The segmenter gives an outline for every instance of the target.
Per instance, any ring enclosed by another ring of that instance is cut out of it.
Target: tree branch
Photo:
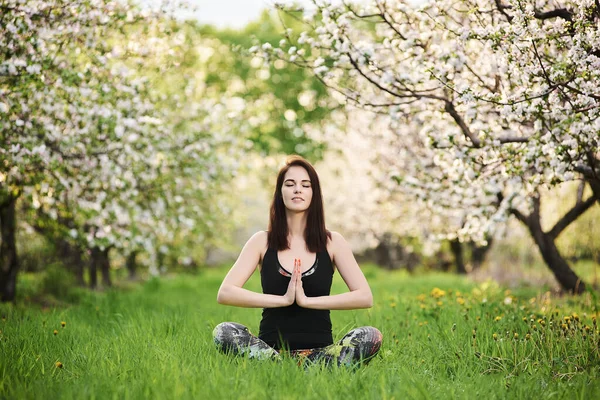
[[[545,12],[541,12],[535,9],[534,15],[536,19],[544,20],[558,17],[564,19],[568,21],[572,21],[572,13],[568,10],[564,8],[560,9],[556,9],[549,11]]]
[[[504,137],[502,137],[497,139],[501,144],[512,143],[526,143],[528,142],[530,138],[528,137],[508,136]]]
[[[519,210],[512,208],[511,207],[510,212],[513,215],[520,221],[524,224],[528,226],[529,221],[528,220],[528,216],[526,216],[519,211]]]
[[[505,5],[501,3],[501,0],[495,0],[495,3],[498,10],[501,14],[503,14],[509,23],[513,20],[513,17],[508,14],[505,10],[507,9],[511,9],[512,7],[508,5]]]
[[[556,238],[563,230],[573,222],[589,208],[596,203],[596,198],[593,194],[585,202],[578,203],[559,220],[555,225],[548,233],[552,238]]]
[[[470,139],[476,149],[477,148],[481,147],[480,141],[470,130],[463,119],[458,113],[455,108],[453,102],[446,100],[444,110],[448,112],[459,126],[464,134]]]
[[[580,173],[587,179],[598,179],[598,173],[595,171],[590,167],[583,165],[576,165],[573,167],[575,171]]]

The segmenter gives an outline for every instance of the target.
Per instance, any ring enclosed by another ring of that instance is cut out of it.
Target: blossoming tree
[[[526,225],[547,264],[565,290],[581,293],[586,287],[557,250],[555,239],[571,222],[600,200],[599,107],[598,83],[600,79],[599,36],[600,7],[592,0],[577,1],[473,0],[429,2],[417,10],[403,1],[376,0],[366,5],[316,1],[311,12],[303,12],[308,29],[297,36],[288,31],[284,45],[276,49],[266,45],[256,51],[267,59],[280,58],[312,70],[325,84],[349,103],[386,116],[396,137],[389,139],[389,152],[381,158],[387,161],[390,177],[398,182],[398,188],[436,207],[438,213],[462,214],[458,238],[473,238],[481,241],[511,214]],[[548,232],[541,229],[539,188],[574,179],[582,179],[593,191],[588,199],[579,199]],[[283,11],[297,15],[297,10],[280,7]]]
[[[4,0],[0,4],[2,12],[0,40],[3,51],[0,61],[0,105],[2,141],[1,151],[0,190],[2,200],[0,205],[2,233],[0,290],[3,301],[14,298],[16,276],[18,265],[14,236],[15,230],[15,204],[20,195],[32,196],[35,191],[44,190],[47,197],[55,199],[64,193],[76,192],[80,181],[76,174],[92,171],[97,175],[98,169],[114,150],[111,142],[118,142],[119,132],[114,127],[127,123],[141,130],[148,126],[146,119],[149,105],[139,99],[140,86],[138,82],[128,81],[125,71],[115,71],[108,66],[106,55],[109,51],[102,38],[109,31],[142,17],[124,3],[103,1],[85,2]]]
[[[173,117],[172,108],[162,108],[147,78],[119,59],[114,40],[125,40],[137,53],[152,40],[148,36],[126,39],[121,34],[141,25],[152,31],[165,25],[160,15],[139,9],[120,2],[101,1],[87,2],[43,1],[27,3],[7,0],[0,3],[3,54],[0,60],[0,106],[2,139],[0,180],[2,240],[0,277],[2,300],[13,300],[18,263],[15,242],[15,204],[19,197],[36,211],[34,223],[44,219],[54,221],[55,233],[91,251],[93,264],[103,268],[105,283],[110,284],[108,272],[108,249],[115,247],[129,251],[141,248],[156,249],[157,238],[169,238],[176,231],[185,234],[196,222],[216,213],[202,208],[208,203],[201,200],[215,193],[210,189],[221,175],[223,167],[236,156],[229,153],[231,136],[214,134],[206,129],[224,132],[226,128],[218,129],[207,116],[218,117],[221,125],[237,120],[228,104],[211,99],[201,104],[190,103],[199,117],[193,121],[204,125],[186,135],[174,129],[178,120]],[[193,190],[182,182],[194,175]],[[181,207],[187,195],[194,196],[188,207]],[[228,143],[227,150],[219,150],[217,143]],[[91,283],[95,285],[95,272]]]

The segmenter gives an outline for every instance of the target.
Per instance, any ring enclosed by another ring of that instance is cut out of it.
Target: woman
[[[352,330],[337,343],[333,343],[329,310],[340,310],[370,308],[373,302],[370,287],[358,265],[347,242],[339,233],[326,231],[321,191],[317,173],[309,162],[298,156],[292,156],[279,172],[270,212],[269,230],[256,233],[246,243],[234,265],[224,279],[217,296],[217,303],[242,307],[263,307],[259,336],[255,337],[241,324],[226,322],[219,324],[214,330],[213,335],[216,345],[221,351],[248,355],[252,358],[264,359],[268,358],[279,359],[281,351],[287,350],[302,360],[323,361],[328,364],[346,365],[368,361],[380,348],[383,335],[374,327],[363,327]],[[335,266],[350,290],[346,294],[329,295]],[[259,264],[263,294],[242,288]]]

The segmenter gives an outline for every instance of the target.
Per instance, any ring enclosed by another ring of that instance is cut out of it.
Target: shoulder
[[[347,247],[349,245],[348,244],[345,238],[339,233],[335,231],[330,231],[330,237],[328,241],[328,249],[331,255],[334,256],[336,252],[341,250]]]
[[[267,231],[259,231],[257,232],[251,236],[247,243],[252,246],[256,246],[258,248],[262,249],[262,248],[267,246],[268,239],[268,235]]]
[[[340,244],[338,243],[346,242],[345,238],[339,233],[335,231],[329,231],[331,235],[330,234],[330,238],[329,242],[333,245]]]
[[[246,243],[245,248],[249,249],[253,254],[257,254],[260,260],[262,260],[267,250],[268,244],[268,235],[266,231],[259,231],[250,237]]]

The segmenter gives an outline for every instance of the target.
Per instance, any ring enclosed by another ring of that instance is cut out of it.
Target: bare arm
[[[250,238],[243,248],[238,258],[224,279],[219,289],[217,296],[217,302],[221,304],[241,307],[260,308],[271,308],[288,306],[294,302],[295,295],[295,291],[288,288],[288,292],[283,296],[273,295],[254,292],[243,288],[243,286],[248,280],[259,264],[262,250],[266,247],[267,241],[267,232],[258,232]]]
[[[297,284],[296,301],[302,307],[316,309],[339,310],[344,310],[366,308],[372,307],[373,301],[372,293],[368,283],[357,262],[348,243],[339,233],[332,232],[332,242],[331,246],[334,262],[340,274],[350,290],[349,292],[335,295],[314,297],[309,297],[305,296],[301,279],[297,277]]]

